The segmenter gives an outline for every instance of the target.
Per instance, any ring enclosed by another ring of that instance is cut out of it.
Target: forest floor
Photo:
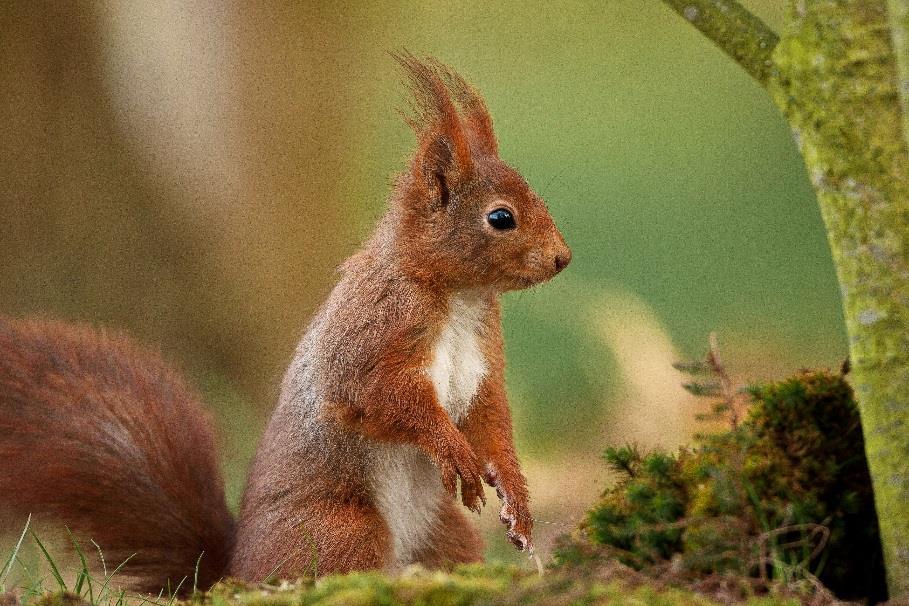
[[[266,583],[253,586],[228,581],[219,583],[208,592],[198,592],[185,600],[128,598],[125,603],[167,606],[382,606],[412,605],[429,606],[581,605],[650,606],[710,606],[726,604],[745,604],[749,606],[822,606],[839,603],[812,590],[803,594],[783,589],[769,593],[743,591],[744,580],[728,577],[702,580],[696,585],[683,586],[672,580],[649,578],[612,560],[600,560],[581,565],[565,565],[539,574],[508,565],[464,565],[452,572],[428,571],[415,566],[396,576],[376,572],[329,576],[315,580],[282,581],[274,584]],[[30,602],[36,606],[111,606],[118,604],[118,595],[89,601],[84,592],[81,598],[71,593],[47,593]],[[0,606],[11,606],[15,601],[6,602],[0,593]]]

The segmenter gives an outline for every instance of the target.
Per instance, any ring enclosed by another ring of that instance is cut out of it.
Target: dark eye
[[[503,230],[513,229],[517,226],[511,212],[503,208],[492,210],[487,216],[487,221],[494,229]]]

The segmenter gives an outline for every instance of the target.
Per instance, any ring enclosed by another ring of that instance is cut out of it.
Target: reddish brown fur
[[[505,390],[503,345],[501,331],[495,329],[486,344],[487,358],[490,362],[490,374],[480,387],[475,403],[461,429],[479,458],[486,463],[483,477],[488,484],[496,489],[499,497],[508,497],[508,512],[516,518],[515,528],[509,528],[507,535],[514,543],[520,534],[530,539],[533,524],[528,505],[529,497],[525,478],[521,472],[513,442],[511,415]],[[494,318],[495,326],[499,327],[499,315],[497,307]]]
[[[425,544],[423,548],[416,556],[416,561],[428,569],[450,569],[457,564],[478,562],[482,561],[483,541],[478,531],[467,519],[454,501],[448,501],[443,503],[433,534],[437,539]]]
[[[199,583],[212,583],[224,571],[229,554],[233,522],[226,508],[209,415],[202,409],[194,393],[158,356],[138,348],[120,336],[54,322],[0,319],[0,506],[4,517],[0,528],[10,530],[23,525],[29,512],[37,519],[66,523],[90,548],[89,537],[100,545],[108,563],[117,563],[136,553],[123,571],[135,589],[157,592],[169,578],[174,586],[186,575],[192,576],[197,559],[203,551]]]
[[[4,502],[20,516],[29,511],[53,514],[120,555],[138,551],[139,587],[150,589],[189,570],[203,548],[203,582],[213,579],[230,556],[229,574],[257,582],[274,570],[284,576],[396,567],[414,561],[433,567],[480,560],[483,542],[453,501],[460,480],[463,505],[476,511],[484,504],[483,479],[497,488],[510,538],[521,548],[530,547],[532,527],[527,489],[513,446],[511,422],[504,386],[504,363],[498,294],[547,281],[566,265],[571,255],[545,206],[518,173],[500,159],[491,119],[481,98],[459,75],[436,61],[398,57],[410,79],[416,110],[410,122],[418,134],[417,150],[407,170],[396,181],[389,210],[366,245],[345,263],[340,281],[310,325],[285,376],[282,393],[250,471],[232,554],[227,556],[231,521],[225,509],[207,418],[185,386],[154,357],[139,352],[124,341],[54,324],[0,323],[0,487]],[[465,355],[464,373],[475,372],[466,414],[456,425],[449,399],[442,403],[429,371],[439,350],[447,356]],[[499,232],[487,224],[487,214],[496,207],[510,209],[518,228]],[[451,336],[456,312],[466,314],[470,336]]]
[[[232,571],[242,577],[257,577],[280,562],[261,537],[277,540],[282,554],[301,542],[301,529],[329,548],[319,555],[320,571],[345,571],[362,566],[333,555],[367,546],[370,551],[390,545],[387,525],[372,535],[360,530],[375,524],[351,523],[343,506],[352,495],[338,495],[333,487],[338,482],[354,492],[364,519],[374,520],[377,504],[367,471],[373,456],[371,443],[413,444],[438,467],[444,488],[453,496],[460,478],[463,505],[478,510],[483,500],[482,478],[495,485],[508,504],[502,513],[515,518],[508,537],[530,540],[532,527],[527,490],[513,446],[511,422],[503,381],[504,363],[497,295],[503,291],[526,287],[552,278],[571,256],[542,201],[513,169],[500,160],[489,116],[477,92],[445,66],[404,56],[399,59],[411,78],[417,110],[410,123],[418,133],[417,152],[393,191],[390,209],[363,250],[344,263],[342,279],[312,323],[285,378],[284,393],[258,453],[244,501]],[[471,291],[486,307],[481,339],[488,369],[468,418],[457,428],[439,402],[426,370],[433,357],[432,348],[446,319],[452,294]],[[434,565],[479,560],[482,541],[461,515],[445,503],[435,525],[446,533],[425,544],[415,560]],[[486,212],[503,205],[513,212],[520,227],[506,234],[494,233],[485,222]],[[369,566],[393,566],[389,551]],[[267,512],[290,511],[293,525]]]

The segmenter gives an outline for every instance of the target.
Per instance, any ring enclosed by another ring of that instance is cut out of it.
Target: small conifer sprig
[[[710,413],[697,415],[698,420],[706,421],[717,420],[726,420],[733,431],[737,428],[748,406],[750,399],[745,388],[734,384],[723,362],[719,350],[717,334],[713,331],[709,336],[709,349],[702,360],[675,362],[673,368],[693,378],[682,385],[685,390],[697,397],[714,399]]]

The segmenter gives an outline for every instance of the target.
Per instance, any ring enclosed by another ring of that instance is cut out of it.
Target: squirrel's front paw
[[[499,516],[502,523],[506,524],[508,528],[506,535],[509,540],[518,550],[533,553],[533,545],[531,541],[531,537],[533,521],[527,507],[517,503],[513,504],[506,496],[503,501]]]
[[[483,506],[486,504],[482,482],[479,481],[474,484],[469,484],[464,481],[462,476],[461,487],[461,499],[464,506],[475,513],[480,514]]]
[[[463,438],[450,441],[436,462],[441,474],[442,483],[446,491],[454,497],[457,492],[457,477],[461,478],[461,495],[463,504],[473,511],[479,513],[485,502],[479,460],[467,442]]]
[[[527,505],[526,484],[519,472],[515,475],[521,482],[522,490],[518,491],[512,490],[514,483],[504,487],[502,480],[494,466],[490,464],[487,468],[484,478],[487,483],[495,488],[497,495],[501,500],[502,506],[499,515],[500,521],[507,526],[506,536],[515,547],[521,551],[527,551],[532,555],[534,550],[531,538],[533,522]]]

